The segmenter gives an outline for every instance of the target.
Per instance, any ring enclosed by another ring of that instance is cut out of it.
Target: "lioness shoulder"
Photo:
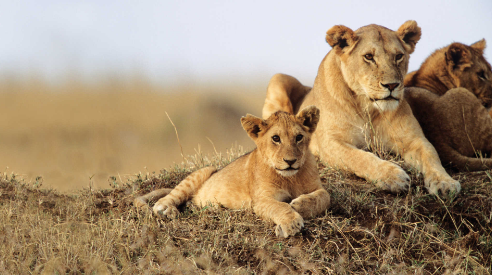
[[[426,136],[435,147],[443,164],[461,170],[467,170],[471,171],[488,169],[492,168],[492,120],[488,110],[492,105],[492,72],[491,67],[482,54],[486,44],[485,40],[481,40],[469,46],[461,43],[453,43],[434,52],[426,59],[418,70],[409,74],[405,78],[405,87],[418,87],[410,89],[406,96],[414,114],[422,127]]]
[[[274,113],[265,120],[251,115],[242,118],[241,122],[243,127],[256,144],[257,148],[234,161],[218,172],[214,168],[206,167],[191,174],[180,183],[173,190],[158,190],[136,199],[135,205],[144,205],[151,199],[161,197],[153,207],[154,212],[159,215],[174,217],[178,214],[177,206],[191,199],[194,204],[201,206],[209,204],[217,204],[232,209],[253,208],[254,212],[264,218],[269,219],[277,224],[276,231],[277,236],[286,237],[296,234],[304,225],[304,218],[309,218],[322,213],[327,209],[330,203],[330,196],[321,184],[315,159],[308,149],[312,134],[316,129],[319,119],[319,110],[313,106],[305,108],[295,115],[280,111]]]

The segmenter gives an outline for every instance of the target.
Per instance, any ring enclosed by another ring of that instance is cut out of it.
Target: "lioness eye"
[[[303,135],[300,134],[296,136],[296,142],[298,142],[302,140],[303,139]]]
[[[397,55],[396,56],[396,60],[398,61],[402,59],[403,58],[403,54],[399,54]]]
[[[483,70],[479,72],[476,74],[480,77],[478,78],[485,79],[485,73]]]
[[[364,57],[368,60],[373,60],[373,55],[371,54],[366,54]]]
[[[280,137],[278,135],[274,135],[273,137],[272,135],[272,139],[273,141],[278,143],[279,141],[280,143]]]

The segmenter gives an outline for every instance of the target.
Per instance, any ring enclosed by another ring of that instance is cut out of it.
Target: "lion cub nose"
[[[286,159],[282,159],[288,164],[290,165],[288,166],[292,166],[297,160],[297,159],[288,160]]]
[[[381,83],[381,87],[382,86],[386,88],[391,92],[397,87],[401,84],[399,83],[393,83],[385,84]]]

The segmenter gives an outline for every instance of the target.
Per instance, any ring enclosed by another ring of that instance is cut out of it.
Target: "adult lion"
[[[472,171],[488,169],[492,168],[492,119],[487,111],[492,105],[492,70],[490,65],[485,59],[483,54],[486,44],[485,40],[481,40],[469,46],[459,43],[454,43],[437,50],[426,59],[418,70],[407,75],[404,82],[406,86],[421,87],[405,95],[426,136],[435,147],[439,155],[443,165],[448,165],[459,170]]]
[[[173,189],[160,189],[135,199],[134,204],[138,206],[144,206],[150,200],[160,198],[152,209],[156,214],[174,217],[178,214],[177,206],[189,200],[200,206],[204,206],[210,203],[217,204],[233,209],[247,208],[253,208],[254,212],[264,218],[271,219],[277,224],[276,231],[277,236],[286,237],[296,234],[304,225],[304,218],[310,218],[322,213],[327,209],[330,203],[330,197],[327,191],[322,187],[315,158],[308,149],[312,134],[316,129],[319,119],[319,110],[314,106],[308,106],[297,115],[278,111],[265,120],[249,115],[241,119],[242,126],[256,143],[257,148],[251,152],[239,158],[218,172],[212,167],[205,167],[191,174]]]
[[[347,27],[338,25],[327,31],[326,40],[333,49],[326,55],[320,65],[312,91],[291,76],[276,74],[270,81],[262,117],[267,117],[275,110],[291,111],[295,113],[303,106],[314,105],[320,107],[321,115],[318,130],[313,136],[311,146],[312,152],[318,152],[322,160],[333,166],[348,170],[369,181],[375,182],[378,187],[394,192],[407,190],[411,180],[402,168],[395,164],[381,159],[372,153],[364,150],[368,148],[371,140],[381,145],[384,150],[392,151],[401,155],[407,163],[424,173],[424,181],[429,193],[436,194],[440,192],[459,192],[461,187],[458,181],[452,179],[445,171],[434,148],[424,136],[420,127],[404,97],[403,77],[407,74],[409,56],[413,51],[421,35],[421,30],[415,21],[407,21],[396,32],[377,25],[369,25],[354,31]]]

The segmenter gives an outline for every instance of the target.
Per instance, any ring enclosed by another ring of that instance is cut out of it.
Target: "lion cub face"
[[[305,161],[312,133],[315,131],[319,118],[319,110],[314,106],[309,106],[300,111],[297,115],[290,114],[282,111],[278,111],[265,120],[248,114],[247,116],[242,118],[241,121],[243,127],[256,144],[259,152],[267,164],[282,176],[287,177],[295,175],[303,165]]]
[[[339,57],[341,64],[341,72],[350,89],[358,95],[364,105],[371,109],[376,109],[380,111],[390,111],[396,109],[403,98],[403,80],[408,70],[409,56],[414,50],[416,44],[420,38],[422,32],[415,21],[407,21],[396,32],[377,25],[371,25],[363,27],[354,32],[350,29],[340,25],[332,27],[327,33],[326,38],[327,42],[333,47],[334,51]]]
[[[459,43],[454,43],[448,46],[445,52],[446,68],[448,71],[451,79],[447,80],[453,84],[449,86],[465,88],[473,93],[480,100],[484,107],[490,109],[492,106],[492,72],[491,65],[484,59],[483,52],[486,46],[486,41],[483,39],[469,46]]]

